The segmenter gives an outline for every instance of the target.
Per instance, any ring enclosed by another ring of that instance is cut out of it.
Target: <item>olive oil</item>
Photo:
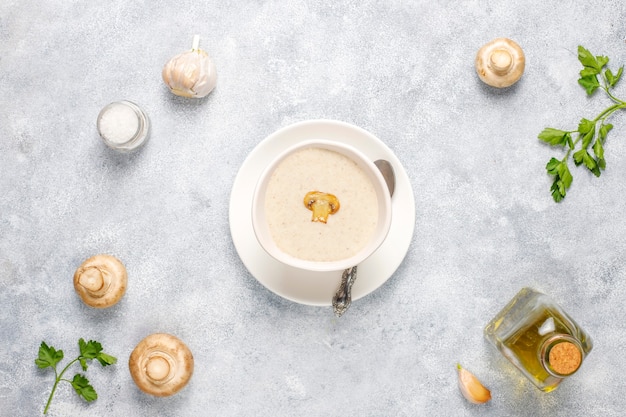
[[[556,388],[563,379],[577,371],[585,357],[591,350],[593,345],[590,337],[566,312],[546,295],[529,288],[523,288],[485,328],[485,337],[532,382],[541,390],[548,392]]]

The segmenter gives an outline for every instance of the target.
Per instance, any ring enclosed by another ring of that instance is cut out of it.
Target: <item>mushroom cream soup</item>
[[[337,152],[320,148],[305,148],[287,156],[276,168],[272,174],[267,187],[265,202],[266,215],[270,232],[277,246],[286,253],[300,259],[312,261],[336,261],[353,256],[367,244],[372,237],[377,224],[378,214],[378,203],[374,186],[365,171],[349,158]],[[337,211],[328,215],[327,222],[312,221],[312,213],[302,201],[310,191],[318,191],[336,196],[340,207]]]

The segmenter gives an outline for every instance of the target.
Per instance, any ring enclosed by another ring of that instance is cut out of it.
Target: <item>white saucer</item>
[[[333,295],[339,285],[342,271],[334,272],[310,272],[284,265],[268,255],[257,242],[252,225],[251,213],[253,193],[260,174],[270,161],[286,148],[304,140],[317,139],[334,140],[354,146],[371,159],[386,159],[394,166],[396,180],[395,192],[392,198],[392,224],[386,239],[376,252],[358,266],[358,277],[352,288],[352,299],[357,300],[374,291],[390,278],[404,259],[412,239],[415,223],[415,203],[411,185],[405,170],[393,152],[382,142],[370,133],[356,126],[334,120],[312,120],[298,123],[283,128],[266,137],[245,159],[235,179],[230,197],[229,216],[230,230],[235,247],[243,263],[253,276],[269,290],[286,299],[303,304],[317,306],[329,306]]]

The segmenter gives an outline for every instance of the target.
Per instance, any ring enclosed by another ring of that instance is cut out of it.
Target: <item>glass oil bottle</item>
[[[591,338],[566,312],[546,295],[530,288],[523,288],[487,325],[484,330],[485,337],[532,382],[542,391],[548,392],[556,389],[562,380],[576,372],[593,346]]]

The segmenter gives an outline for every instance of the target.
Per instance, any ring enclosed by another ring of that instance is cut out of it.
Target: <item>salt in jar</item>
[[[97,124],[98,131],[105,144],[111,148],[123,152],[128,152],[138,148],[144,144],[148,139],[149,127],[149,119],[143,110],[134,103],[124,100],[122,101],[112,102],[103,108],[98,115]]]

